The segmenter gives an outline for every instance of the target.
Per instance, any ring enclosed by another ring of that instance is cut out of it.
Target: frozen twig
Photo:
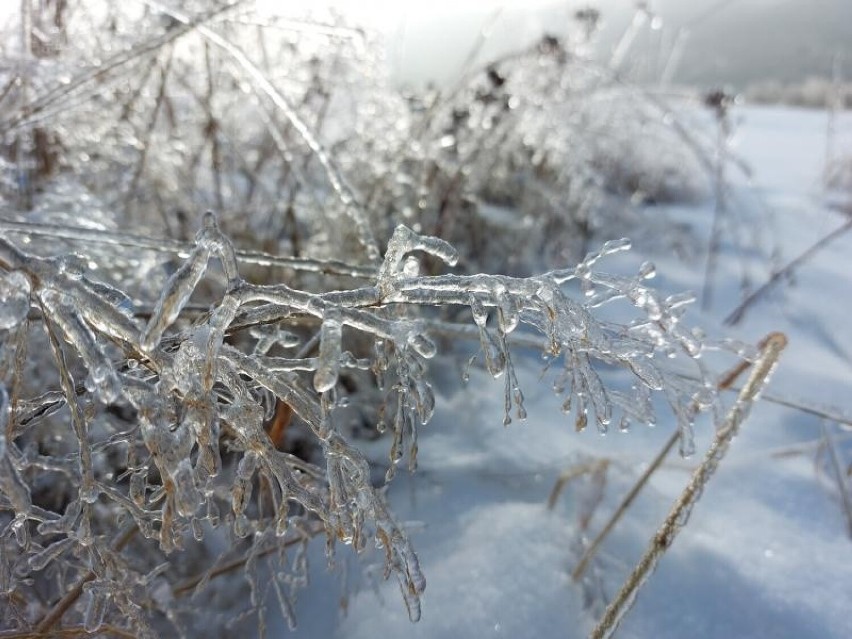
[[[621,621],[633,605],[638,591],[655,569],[659,561],[668,549],[687,520],[692,509],[726,453],[743,422],[747,417],[752,405],[765,385],[787,343],[787,337],[781,333],[773,333],[768,336],[748,379],[717,433],[714,441],[701,464],[695,471],[689,483],[677,500],[643,556],[637,564],[591,634],[591,639],[602,639],[612,637]]]
[[[734,310],[725,318],[724,323],[729,326],[738,324],[743,318],[750,307],[783,279],[791,274],[823,248],[852,229],[852,217],[838,228],[824,236],[783,267],[775,271],[767,281],[744,298]]]
[[[251,79],[254,84],[279,108],[313,153],[324,170],[330,185],[342,203],[346,212],[353,219],[359,238],[371,261],[377,262],[381,256],[367,216],[353,191],[326,150],[317,138],[311,128],[301,117],[285,97],[239,47],[205,26],[199,24],[194,27],[198,34],[230,55]],[[193,19],[186,14],[169,8],[153,0],[140,0],[146,5],[187,25],[193,25]]]
[[[186,255],[192,250],[192,244],[171,239],[137,235],[103,229],[94,229],[64,225],[30,222],[17,222],[0,218],[0,233],[10,233],[15,235],[44,237],[62,239],[86,245],[90,244],[143,249],[156,252]],[[301,271],[335,275],[343,275],[356,278],[373,278],[376,274],[376,267],[349,264],[338,260],[321,260],[273,255],[262,251],[237,250],[236,254],[239,262],[261,266],[273,266]]]
[[[829,459],[836,481],[843,511],[846,519],[848,535],[852,538],[852,494],[850,494],[848,476],[844,469],[844,465],[841,460],[839,452],[833,437],[828,427],[823,424],[823,437],[827,447]]]

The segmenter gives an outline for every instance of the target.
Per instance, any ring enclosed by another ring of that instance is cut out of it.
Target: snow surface
[[[601,438],[592,428],[578,435],[549,388],[552,377],[541,378],[541,359],[518,352],[514,359],[527,397],[528,421],[502,427],[502,383],[474,369],[467,387],[460,388],[461,364],[445,357],[432,365],[440,396],[435,418],[421,433],[419,469],[413,477],[400,472],[388,491],[393,510],[410,532],[427,580],[422,621],[411,625],[395,583],[382,581],[382,555],[377,551],[357,561],[345,547],[338,550],[337,571],[325,571],[322,543],[313,546],[313,585],[300,596],[296,636],[358,639],[376,637],[468,638],[493,637],[587,637],[601,606],[585,608],[582,590],[569,577],[577,559],[575,542],[579,514],[594,489],[588,479],[570,483],[551,512],[546,498],[561,471],[589,458],[610,458],[603,501],[595,510],[587,534],[593,536],[671,432],[673,424],[664,417],[655,429],[639,428]],[[684,529],[642,591],[616,636],[623,638],[852,638],[852,545],[836,486],[821,446],[823,427],[830,430],[845,464],[852,464],[852,433],[829,421],[763,400],[753,412]],[[753,343],[772,329],[786,331],[791,343],[764,397],[817,406],[840,415],[852,415],[852,333],[849,329],[851,233],[825,248],[772,293],[755,305],[737,327],[723,327],[722,320],[739,300],[739,273],[748,271],[757,285],[766,280],[769,266],[755,253],[740,254],[731,241],[724,242],[715,304],[707,314],[693,308],[691,321],[711,334],[732,336]],[[736,152],[754,168],[751,188],[737,187],[736,206],[771,209],[775,224],[752,230],[764,246],[776,246],[784,264],[844,221],[843,215],[826,207],[819,180],[825,156],[826,113],[776,108],[738,108]],[[708,423],[697,428],[698,455],[685,461],[673,455],[651,481],[629,513],[604,544],[594,565],[610,598],[644,549],[711,440]],[[703,257],[688,265],[659,251],[626,260],[654,259],[661,274],[655,285],[667,292],[702,289]],[[673,209],[668,214],[689,221],[704,244],[712,215],[712,203],[701,208]],[[385,458],[387,442],[378,441],[369,453],[380,465]],[[852,131],[852,114],[846,113],[838,124]]]

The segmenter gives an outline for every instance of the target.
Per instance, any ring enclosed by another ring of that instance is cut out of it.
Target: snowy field
[[[637,560],[711,441],[710,424],[699,422],[696,428],[697,454],[684,461],[673,452],[602,547],[589,571],[591,587],[581,588],[569,576],[578,559],[578,528],[587,517],[586,537],[593,537],[672,432],[671,418],[662,417],[656,428],[636,427],[601,438],[592,427],[578,434],[550,389],[553,379],[533,352],[517,352],[516,361],[530,419],[502,427],[502,384],[474,367],[466,388],[459,387],[466,357],[440,359],[431,365],[440,395],[435,419],[422,431],[418,473],[398,475],[388,494],[394,511],[410,532],[428,583],[420,623],[410,624],[395,583],[381,581],[383,557],[377,552],[358,561],[340,551],[337,570],[325,573],[322,541],[313,544],[312,585],[300,596],[296,636],[354,638],[387,637],[460,638],[497,637],[587,637],[603,607]],[[738,303],[741,272],[749,273],[755,286],[767,280],[769,266],[725,240],[722,247],[714,306],[706,313],[691,308],[691,322],[713,334],[755,343],[770,330],[784,331],[791,342],[774,377],[682,532],[640,594],[616,636],[626,638],[842,638],[852,636],[852,542],[835,475],[825,445],[827,432],[846,475],[852,459],[852,333],[849,329],[851,233],[826,246],[750,308],[740,325],[724,327],[723,320]],[[785,264],[845,221],[843,214],[828,207],[822,187],[827,121],[825,112],[751,107],[736,109],[734,152],[754,169],[751,186],[736,178],[732,207],[762,207],[773,222],[762,228],[737,227],[778,252],[777,265]],[[641,259],[654,259],[660,274],[654,284],[666,293],[702,289],[703,258],[686,263],[660,250],[652,254],[637,250],[607,262],[600,268],[634,270]],[[609,461],[602,482],[583,477],[568,483],[552,511],[547,508],[548,495],[561,472],[603,458]],[[665,212],[691,225],[701,246],[708,234],[713,204]],[[387,442],[379,441],[371,454],[377,465],[385,463]],[[852,131],[852,118],[847,112],[837,124],[839,132]],[[847,421],[846,425],[813,414],[822,412]]]

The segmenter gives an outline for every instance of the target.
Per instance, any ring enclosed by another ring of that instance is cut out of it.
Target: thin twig
[[[774,272],[768,281],[745,297],[740,303],[724,320],[724,324],[731,326],[740,322],[751,305],[769,291],[783,278],[787,277],[820,250],[844,234],[852,228],[852,217],[842,225],[830,233],[824,236],[781,269]]]
[[[232,4],[221,6],[208,13],[169,30],[157,37],[150,39],[135,47],[122,51],[98,65],[86,70],[66,84],[62,83],[37,98],[21,113],[8,119],[0,121],[0,130],[8,131],[32,125],[36,122],[36,116],[45,112],[47,108],[67,96],[74,93],[86,85],[102,81],[108,74],[133,61],[147,54],[161,50],[166,45],[191,32],[205,22],[209,21],[245,3],[247,0],[238,0]]]
[[[602,639],[612,637],[622,619],[631,608],[639,588],[643,585],[674,540],[719,464],[747,416],[752,405],[765,385],[787,342],[786,336],[781,333],[772,333],[766,338],[764,347],[746,383],[716,434],[715,440],[689,482],[674,504],[669,514],[653,538],[647,550],[625,582],[616,597],[610,604],[591,635],[591,639]]]
[[[176,585],[172,589],[172,594],[176,597],[184,596],[196,588],[199,584],[208,580],[231,572],[244,566],[248,560],[248,557],[241,557],[201,574],[191,577]],[[261,551],[253,556],[260,558],[273,553],[281,549],[295,545],[306,540],[305,534],[294,536],[274,544],[270,547]],[[307,530],[298,531],[307,534],[312,537],[326,530],[320,521]]]
[[[823,435],[827,448],[828,456],[838,487],[843,511],[847,521],[847,532],[852,539],[852,497],[849,490],[847,477],[843,469],[843,465],[840,458],[839,453],[829,429],[823,424]]]
[[[549,496],[547,506],[551,511],[555,506],[559,496],[567,483],[585,474],[591,474],[600,470],[602,466],[609,466],[610,460],[605,458],[574,466],[562,472],[555,483]]]
[[[239,47],[205,26],[199,25],[194,28],[198,34],[206,40],[225,51],[240,66],[260,92],[267,96],[284,115],[320,163],[330,185],[355,225],[358,237],[372,262],[378,262],[381,256],[366,213],[355,193],[309,125],[304,121],[285,97]],[[181,23],[189,24],[193,21],[187,14],[171,9],[153,0],[139,0],[145,5],[173,18]]]
[[[644,487],[651,476],[662,464],[667,456],[679,439],[681,431],[675,431],[639,479],[624,498],[609,519],[604,527],[586,548],[580,560],[572,573],[572,579],[577,582],[584,573],[588,565],[602,543],[624,514]]]

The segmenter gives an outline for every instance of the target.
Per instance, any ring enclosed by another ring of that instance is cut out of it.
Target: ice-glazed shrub
[[[163,284],[158,301],[144,314],[127,295],[88,270],[83,256],[39,257],[0,237],[4,314],[0,525],[0,582],[3,588],[4,623],[10,629],[43,629],[80,623],[91,633],[115,625],[151,637],[169,624],[178,629],[203,609],[184,595],[215,599],[228,581],[216,578],[218,562],[237,562],[252,586],[245,609],[262,610],[266,590],[258,589],[257,576],[266,569],[285,614],[291,616],[291,593],[304,582],[304,546],[313,535],[325,534],[330,553],[337,542],[362,550],[370,538],[386,552],[387,573],[395,576],[412,619],[417,619],[425,581],[405,532],[393,519],[371,468],[345,424],[338,419],[348,371],[369,371],[384,394],[381,422],[370,427],[391,432],[389,482],[400,461],[415,467],[418,429],[430,419],[436,402],[428,377],[428,360],[437,354],[434,337],[447,329],[428,309],[466,308],[488,372],[505,380],[505,421],[525,417],[523,394],[513,368],[510,344],[516,335],[538,333],[544,353],[564,366],[555,386],[579,430],[591,422],[604,433],[612,424],[655,423],[652,395],[664,396],[676,417],[684,452],[691,450],[695,414],[718,405],[700,358],[705,349],[731,344],[711,344],[681,321],[691,296],[662,296],[647,285],[654,268],[647,264],[632,278],[604,274],[597,263],[630,244],[612,241],[574,267],[527,278],[492,275],[420,275],[418,265],[423,254],[452,266],[459,257],[448,243],[398,226],[379,266],[356,287],[308,291],[277,283],[254,284],[241,277],[241,257],[209,212],[181,264]],[[316,454],[303,458],[281,449],[268,431],[271,411],[283,403],[309,437]],[[620,300],[635,308],[637,318],[627,325],[596,320],[596,308]],[[219,285],[205,312],[187,305],[204,280]],[[35,396],[28,376],[31,363],[53,371],[40,373],[48,387]],[[598,366],[621,368],[627,374],[604,383]],[[212,548],[226,540],[225,559],[212,560]],[[102,265],[113,244],[92,248]],[[355,393],[349,401],[367,402],[375,395]],[[578,282],[583,292],[578,300],[567,286]],[[692,363],[692,378],[684,376],[683,361]],[[673,356],[681,365],[676,373],[667,365]]]

